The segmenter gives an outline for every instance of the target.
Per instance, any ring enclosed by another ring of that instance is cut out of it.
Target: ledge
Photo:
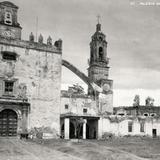
[[[61,119],[62,118],[74,118],[78,117],[90,119],[97,119],[97,121],[100,117],[101,116],[96,116],[89,114],[82,115],[73,113],[72,112],[68,112],[70,113],[60,114]]]
[[[27,102],[22,100],[23,99],[14,98],[0,97],[0,104],[5,104],[14,105],[18,104],[19,105],[23,105],[30,106],[30,103]]]

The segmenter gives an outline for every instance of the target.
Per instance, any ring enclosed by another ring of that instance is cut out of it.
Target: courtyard
[[[71,140],[67,141],[62,139],[54,140],[56,139],[48,140],[20,140],[16,138],[0,138],[0,159],[3,160],[60,160],[115,160],[153,160],[160,160],[160,155],[159,151],[160,145],[160,139],[153,139],[145,137],[124,137],[122,138],[115,138],[108,140],[104,141],[90,140],[79,140],[79,142],[76,140]]]

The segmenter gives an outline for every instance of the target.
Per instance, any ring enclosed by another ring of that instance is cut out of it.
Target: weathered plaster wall
[[[4,44],[0,44],[0,51],[6,51],[15,52],[18,56],[17,61],[10,62],[2,59],[1,53],[0,56],[0,77],[5,77],[9,79],[17,79],[17,86],[22,83],[26,84],[27,88],[27,95],[29,102],[31,105],[31,109],[29,117],[29,128],[36,127],[45,126],[54,127],[59,133],[59,126],[60,104],[60,94],[61,72],[61,54],[55,53],[45,50],[43,51],[41,46],[41,50],[37,50],[29,48],[14,46],[9,46]],[[18,88],[15,88],[15,96],[17,93]]]
[[[70,112],[77,114],[82,115],[84,114],[83,111],[83,109],[87,109],[87,113],[86,114],[95,115],[97,115],[98,111],[98,108],[96,107],[96,103],[93,99],[89,98],[79,98],[65,97],[61,97],[61,114],[65,113]],[[65,109],[65,105],[68,105],[69,108],[67,109]]]
[[[99,98],[99,103],[100,111],[103,113],[107,111],[108,112],[113,113],[113,93],[105,94],[100,93]]]
[[[100,119],[99,124],[99,134],[100,132],[102,136],[105,132],[112,133],[117,136],[122,136],[129,135],[133,136],[135,135],[142,136],[144,135],[149,136],[153,136],[152,130],[155,129],[156,129],[157,133],[157,136],[160,136],[160,119],[154,118],[153,117],[147,118],[143,117],[143,120],[140,120],[139,120],[137,116],[137,118],[133,118],[133,119],[125,117],[125,118],[117,120],[117,119],[116,116],[114,117],[116,120],[113,121],[113,117],[111,118],[112,120],[110,120],[110,118],[104,117]],[[132,122],[133,124],[132,128],[132,132],[129,132],[128,129],[128,122]],[[141,132],[140,129],[140,123],[143,121],[144,123],[144,132]]]

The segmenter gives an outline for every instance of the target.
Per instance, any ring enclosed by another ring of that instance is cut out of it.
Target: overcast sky
[[[151,0],[100,0],[12,0],[12,2],[19,6],[19,22],[23,28],[23,39],[27,39],[30,32],[36,32],[36,17],[38,17],[38,33],[44,35],[45,42],[49,34],[55,42],[60,37],[63,41],[63,59],[67,60],[76,66],[82,71],[87,74],[87,66],[88,68],[87,60],[90,54],[89,45],[91,38],[95,31],[96,21],[98,13],[101,17],[102,30],[105,34],[108,42],[108,55],[110,59],[110,79],[114,79],[114,106],[125,105],[132,105],[133,99],[135,94],[140,94],[141,98],[141,104],[144,104],[144,100],[147,95],[155,98],[155,104],[160,106],[160,28],[160,6],[159,1]],[[83,85],[84,83],[71,72],[63,67],[62,81],[63,87],[69,84],[78,83]],[[158,4],[152,5],[142,4],[141,2],[147,2],[155,2]],[[131,6],[131,2],[135,2],[135,4]]]

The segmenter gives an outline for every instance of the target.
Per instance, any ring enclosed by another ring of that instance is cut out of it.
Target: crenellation
[[[22,40],[14,39],[10,39],[2,37],[0,39],[0,43],[3,44],[10,46],[12,46],[24,48],[28,50],[30,49],[42,51],[51,52],[51,53],[53,52],[57,54],[62,54],[61,50],[62,50],[61,46],[62,46],[62,41],[59,42],[60,41],[58,41],[61,45],[57,46],[53,46],[52,44],[52,46],[42,43],[44,44],[41,44],[37,42],[33,42]],[[3,50],[2,47],[1,49]]]

